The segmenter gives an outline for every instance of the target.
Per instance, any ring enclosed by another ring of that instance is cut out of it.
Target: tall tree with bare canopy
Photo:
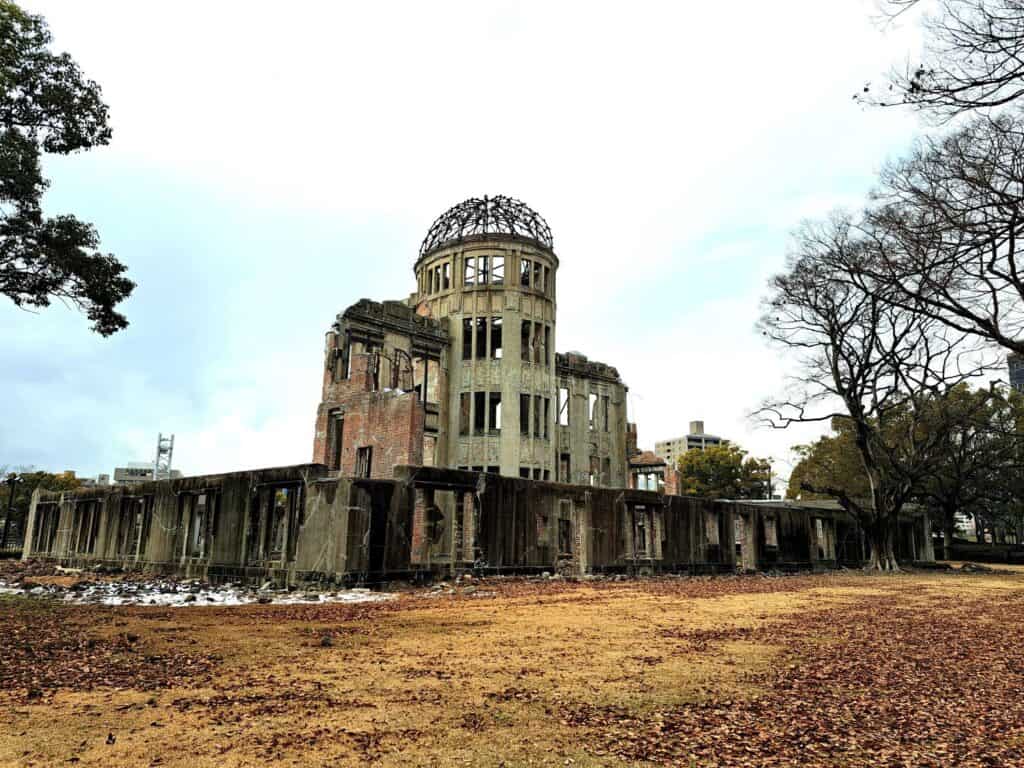
[[[923,11],[925,47],[921,57],[904,69],[893,71],[881,89],[868,84],[857,97],[861,101],[882,106],[906,105],[919,110],[934,120],[941,121],[974,110],[990,110],[1014,103],[1024,95],[1024,0],[886,0],[881,5],[890,17],[902,17],[915,10]]]
[[[131,294],[134,283],[122,275],[127,268],[111,255],[98,252],[99,236],[93,226],[68,214],[46,217],[40,201],[48,183],[41,174],[42,153],[68,154],[110,142],[107,109],[96,83],[85,78],[69,55],[50,52],[51,36],[43,17],[28,14],[9,0],[0,0],[0,291],[21,308],[45,308],[56,298],[79,308],[93,323],[93,330],[105,336],[127,327],[129,321],[114,308]]]
[[[860,521],[871,546],[869,568],[886,571],[898,570],[894,544],[898,516],[928,472],[946,438],[949,425],[925,422],[925,416],[934,416],[934,403],[946,396],[951,387],[982,372],[968,337],[927,316],[906,310],[888,299],[889,288],[866,281],[863,264],[877,257],[872,242],[863,236],[847,216],[837,215],[824,223],[804,225],[797,233],[786,271],[771,278],[760,329],[771,342],[794,354],[794,368],[786,394],[764,404],[758,414],[764,422],[778,429],[797,423],[826,423],[839,418],[847,420],[864,474],[867,497],[856,497],[843,488],[817,487],[806,489],[833,496]]]
[[[908,157],[889,164],[884,170],[868,211],[871,237],[877,241],[879,258],[861,265],[870,281],[884,285],[891,300],[903,307],[941,321],[956,329],[1024,355],[1024,262],[1017,251],[1024,228],[1024,119],[1016,108],[993,118],[981,117],[943,137],[921,139]]]

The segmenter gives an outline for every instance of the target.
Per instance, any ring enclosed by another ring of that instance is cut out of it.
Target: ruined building
[[[823,568],[858,563],[868,556],[864,536],[854,519],[833,505],[753,504],[679,497],[662,458],[637,450],[637,429],[626,421],[626,388],[615,369],[577,353],[555,354],[557,261],[548,225],[524,204],[503,197],[468,200],[445,213],[431,226],[415,264],[416,290],[406,301],[359,301],[340,314],[326,336],[322,402],[317,411],[312,464],[54,492],[35,490],[26,524],[24,558],[41,557],[72,565],[98,564],[211,579],[274,579],[280,582],[372,583],[463,572],[492,573],[710,572],[767,568]],[[930,520],[923,511],[902,518],[896,547],[902,560],[932,560]]]
[[[610,487],[626,487],[626,389],[616,369],[578,353],[556,354],[558,262],[550,229],[541,216],[519,201],[500,197],[465,200],[434,221],[422,244],[414,268],[417,289],[406,300],[377,302],[363,299],[339,314],[326,337],[322,402],[317,413],[313,461],[345,476],[388,478],[396,465],[409,464],[473,470],[516,477]]]

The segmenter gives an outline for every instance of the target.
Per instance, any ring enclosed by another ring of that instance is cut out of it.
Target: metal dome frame
[[[458,242],[469,237],[492,235],[507,235],[534,241],[553,251],[553,241],[551,231],[546,221],[535,211],[519,200],[504,196],[486,197],[480,198],[470,198],[450,208],[433,222],[421,245],[419,253],[420,258],[444,246]]]

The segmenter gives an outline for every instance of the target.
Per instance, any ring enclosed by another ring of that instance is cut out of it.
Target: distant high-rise
[[[115,467],[113,476],[114,484],[121,485],[130,485],[152,481],[154,477],[154,468],[152,462],[127,462],[125,466]],[[173,479],[181,477],[182,473],[177,470],[168,470],[168,475],[163,475],[161,479]]]
[[[728,440],[718,436],[705,433],[703,420],[690,421],[689,433],[684,436],[662,441],[655,442],[655,454],[665,460],[670,466],[674,466],[685,452],[692,449],[698,449],[702,450],[711,447],[728,443]]]
[[[1015,353],[1010,353],[1007,357],[1008,371],[1010,384],[1013,389],[1019,392],[1024,392],[1024,357]]]

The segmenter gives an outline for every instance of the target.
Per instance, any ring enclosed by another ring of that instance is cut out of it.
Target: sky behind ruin
[[[466,197],[504,194],[521,199],[547,218],[559,258],[557,347],[616,365],[630,389],[630,418],[639,424],[641,448],[683,433],[693,418],[758,455],[772,455],[783,478],[791,467],[790,445],[815,438],[818,428],[779,432],[755,428],[746,414],[781,387],[787,363],[754,332],[766,278],[783,266],[788,232],[803,219],[862,202],[884,160],[904,151],[920,125],[906,112],[863,110],[850,100],[858,87],[919,47],[915,27],[880,30],[868,0],[653,4],[216,2],[141,3],[128,0],[22,0],[23,7],[48,17],[58,50],[67,50],[103,88],[115,129],[112,146],[68,158],[47,159],[49,213],[70,211],[97,225],[105,248],[127,264],[138,289],[124,307],[132,326],[108,340],[89,332],[87,319],[58,305],[34,317],[0,301],[0,463],[95,474],[132,460],[151,460],[158,431],[176,433],[174,466],[192,474],[309,462],[321,379],[323,335],[338,312],[361,297],[402,299],[415,287],[412,269],[421,239],[436,216]]]

